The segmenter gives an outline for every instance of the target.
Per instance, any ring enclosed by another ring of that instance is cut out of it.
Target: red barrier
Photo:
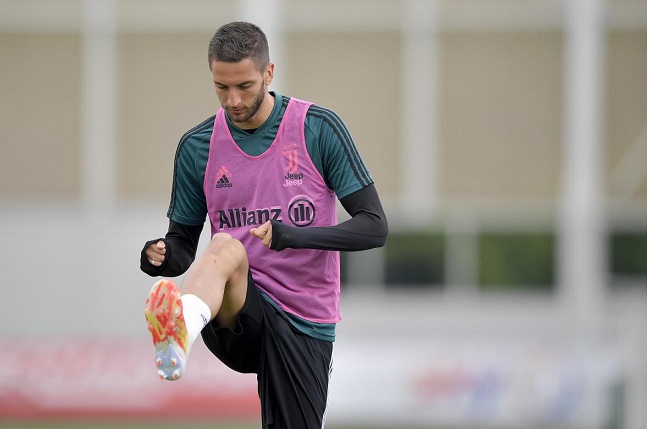
[[[0,339],[0,348],[3,352],[0,364],[0,419],[47,418],[176,418],[247,420],[260,418],[260,410],[255,374],[238,374],[226,367],[206,349],[200,340],[193,346],[186,374],[179,380],[171,382],[158,379],[154,362],[154,350],[150,339],[116,339],[82,340],[69,338],[19,340],[13,339]]]

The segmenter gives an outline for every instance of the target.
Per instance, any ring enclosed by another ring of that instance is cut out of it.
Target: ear
[[[273,79],[274,71],[274,64],[270,62],[267,66],[264,75],[264,81],[266,86],[269,86]]]

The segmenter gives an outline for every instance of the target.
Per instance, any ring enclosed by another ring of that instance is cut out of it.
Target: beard
[[[264,100],[265,95],[266,91],[266,86],[264,81],[258,93],[254,98],[251,105],[248,107],[246,107],[244,111],[238,114],[231,113],[231,108],[226,109],[227,112],[231,120],[236,123],[240,123],[247,122],[257,114]]]

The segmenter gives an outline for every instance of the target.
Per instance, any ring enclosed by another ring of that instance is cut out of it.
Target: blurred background
[[[143,316],[143,303],[153,280],[139,271],[139,253],[145,241],[164,235],[175,151],[182,133],[214,114],[218,106],[206,58],[208,41],[219,26],[232,20],[250,20],[267,33],[276,77],[270,89],[336,110],[346,123],[382,197],[392,232],[384,249],[342,255],[342,321],[338,327],[327,427],[524,428],[647,429],[647,66],[647,0],[0,0],[0,275],[2,282],[0,393],[0,427],[105,427],[165,421],[220,427],[259,427],[255,376],[232,374],[197,343],[186,378],[170,385],[159,382],[152,364],[152,349]]]

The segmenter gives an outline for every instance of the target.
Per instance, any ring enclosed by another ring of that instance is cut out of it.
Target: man
[[[322,428],[324,421],[336,323],[340,320],[339,305],[340,286],[339,251],[357,251],[384,245],[388,229],[386,218],[372,180],[344,124],[331,110],[268,91],[274,72],[265,35],[256,25],[236,21],[220,28],[209,43],[208,61],[221,107],[215,115],[190,130],[181,138],[176,155],[172,193],[168,215],[170,222],[165,237],[147,242],[141,254],[141,270],[152,276],[176,276],[188,271],[179,290],[170,280],[162,279],[152,287],[144,311],[156,350],[156,364],[161,377],[170,381],[182,377],[193,341],[200,335],[211,352],[238,373],[257,373],[264,428]],[[212,237],[203,254],[195,258],[198,241],[206,215],[210,218]],[[352,218],[337,225],[336,198]]]

